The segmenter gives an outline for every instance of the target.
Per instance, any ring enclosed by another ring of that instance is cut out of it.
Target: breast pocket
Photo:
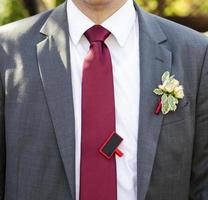
[[[170,112],[168,114],[164,115],[163,122],[163,124],[161,125],[165,126],[170,124],[179,123],[187,119],[190,114],[191,116],[191,100],[187,98],[183,98],[185,99],[179,100],[179,104],[178,105],[176,111]]]

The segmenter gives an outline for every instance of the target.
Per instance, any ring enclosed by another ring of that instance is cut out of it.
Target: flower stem
[[[158,115],[161,111],[162,107],[162,103],[161,99],[160,99],[156,108],[155,113],[156,114]]]

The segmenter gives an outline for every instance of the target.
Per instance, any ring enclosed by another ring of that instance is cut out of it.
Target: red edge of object
[[[106,159],[110,160],[114,154],[119,155],[117,156],[122,157],[124,155],[118,148],[113,152],[111,156],[106,155],[102,150],[104,147],[115,133],[116,134],[118,135],[116,132],[113,132],[104,143],[99,149],[99,151]],[[121,141],[119,145],[118,146],[120,145],[123,140],[123,138],[119,135],[120,136],[122,140]]]
[[[120,157],[122,157],[124,155],[123,152],[122,152],[117,148],[115,151],[116,155]]]

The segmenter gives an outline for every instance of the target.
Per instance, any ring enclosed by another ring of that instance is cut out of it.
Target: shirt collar
[[[117,11],[111,16],[107,19],[101,24],[104,27],[109,30],[116,39],[118,42],[120,46],[124,46],[126,41],[127,41],[129,34],[135,22],[136,18],[136,12],[132,0],[127,0],[127,2]],[[74,44],[78,44],[78,43],[86,30],[87,30],[94,25],[95,25],[95,23],[82,13],[76,6],[73,2],[72,0],[68,0],[67,3],[67,11],[69,27],[69,30],[71,38]]]

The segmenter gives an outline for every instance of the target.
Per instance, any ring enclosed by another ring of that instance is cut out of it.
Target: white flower
[[[175,79],[174,79],[171,81],[174,86],[177,87],[179,86],[179,81]]]
[[[162,85],[157,86],[164,91],[169,93],[173,92],[175,88],[179,86],[179,81],[173,78],[174,79],[168,78],[170,79],[165,80]]]
[[[183,99],[184,97],[184,95],[183,86],[180,85],[178,86],[174,89],[174,93],[175,97],[179,99]]]
[[[177,100],[185,98],[184,97],[184,89],[182,85],[180,85],[179,81],[174,78],[174,76],[173,74],[171,77],[170,72],[167,71],[161,76],[162,84],[157,87],[159,88],[154,89],[153,93],[154,92],[157,95],[161,96],[161,100],[156,110],[156,114],[160,112],[160,111],[157,110],[162,108],[162,113],[165,114],[169,113],[171,111],[175,111],[177,108],[177,104],[180,102]]]

